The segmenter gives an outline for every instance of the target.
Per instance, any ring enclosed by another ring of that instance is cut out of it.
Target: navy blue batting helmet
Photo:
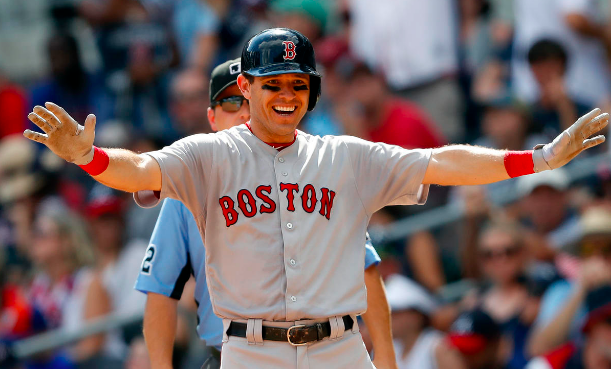
[[[256,77],[292,73],[304,73],[310,75],[310,94],[308,107],[309,111],[313,110],[321,93],[321,76],[316,70],[315,56],[313,46],[305,36],[295,30],[283,28],[275,28],[262,31],[251,38],[243,48],[241,59],[241,67],[242,73]]]

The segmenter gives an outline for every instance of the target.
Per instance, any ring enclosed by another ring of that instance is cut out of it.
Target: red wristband
[[[512,178],[525,175],[532,174],[534,173],[533,153],[532,149],[528,151],[509,151],[505,153],[504,160],[504,164],[508,175]]]
[[[94,146],[94,153],[93,158],[89,164],[83,165],[79,165],[82,169],[92,176],[96,176],[100,174],[106,170],[109,164],[109,157],[107,153],[103,150],[99,148]]]

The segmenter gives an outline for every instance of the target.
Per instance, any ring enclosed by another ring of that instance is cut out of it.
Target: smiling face
[[[250,104],[251,126],[256,136],[265,142],[276,143],[293,142],[295,129],[307,111],[310,92],[310,82],[308,74],[296,74],[292,73],[251,78],[252,83],[243,75],[238,76],[238,85],[244,96],[248,99]]]

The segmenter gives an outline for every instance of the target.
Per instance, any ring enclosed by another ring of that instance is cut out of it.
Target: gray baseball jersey
[[[313,136],[297,130],[295,143],[279,152],[254,136],[245,124],[218,133],[189,136],[159,151],[148,153],[159,163],[162,174],[161,199],[168,197],[182,201],[193,214],[206,245],[206,276],[215,313],[222,318],[233,319],[257,318],[270,321],[292,321],[362,313],[366,308],[364,277],[365,233],[371,214],[389,204],[424,204],[429,187],[421,185],[431,154],[431,150],[408,150],[395,146],[370,142],[347,136]],[[143,205],[140,195],[136,193],[136,201]]]

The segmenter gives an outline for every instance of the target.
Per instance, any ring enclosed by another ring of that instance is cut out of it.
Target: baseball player
[[[179,201],[167,198],[164,203],[148,247],[135,288],[148,294],[144,325],[144,331],[153,368],[172,368],[172,346],[176,329],[176,307],[186,282],[192,273],[196,279],[195,296],[198,312],[198,334],[211,347],[212,355],[206,362],[203,368],[218,368],[220,364],[220,352],[223,334],[223,321],[213,314],[207,287],[205,273],[205,249],[195,220],[187,208]],[[247,122],[249,118],[248,104],[242,95],[237,85],[237,77],[240,73],[240,58],[220,64],[212,72],[210,83],[210,106],[208,113],[209,122],[214,131],[227,129]],[[366,243],[365,270],[365,282],[368,292],[368,313],[365,320],[373,334],[373,341],[375,352],[375,361],[378,368],[396,368],[389,325],[389,312],[384,290],[376,266],[380,259],[368,238]]]
[[[60,107],[51,103],[35,107],[29,117],[44,133],[27,130],[25,136],[46,146],[65,160],[78,164],[98,181],[111,187],[130,192],[153,191],[162,199],[169,197],[182,201],[193,215],[206,245],[206,277],[214,313],[223,319],[222,368],[373,368],[354,320],[366,308],[363,241],[369,219],[374,212],[387,205],[421,204],[426,200],[429,185],[481,185],[562,166],[586,149],[604,142],[604,136],[589,137],[607,125],[609,116],[596,109],[582,117],[552,142],[529,151],[505,151],[465,145],[453,145],[434,149],[410,150],[347,136],[312,136],[295,129],[306,112],[315,107],[320,91],[321,76],[317,73],[312,45],[303,35],[291,29],[268,29],[252,37],[243,48],[238,86],[250,105],[250,123],[215,133],[190,136],[158,151],[140,154],[120,149],[101,149],[93,146],[95,117],[90,114],[82,127]]]

